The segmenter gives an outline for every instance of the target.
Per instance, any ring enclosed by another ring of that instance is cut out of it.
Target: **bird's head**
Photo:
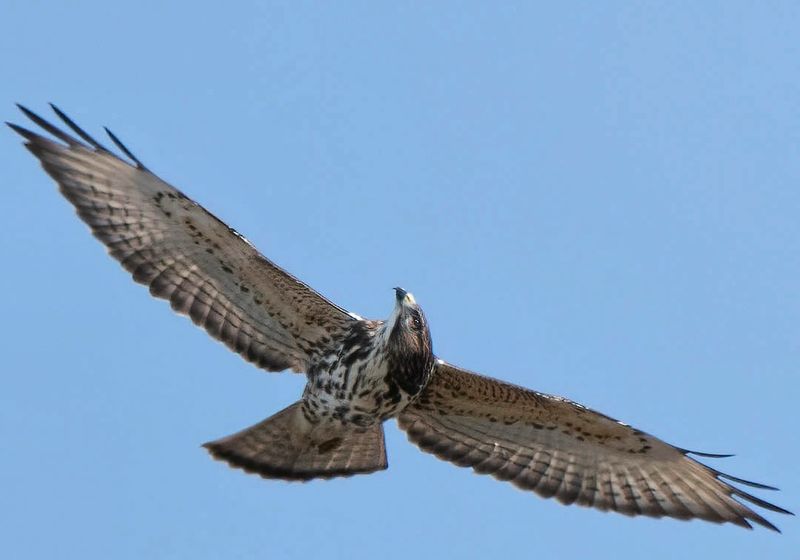
[[[398,287],[395,291],[396,300],[394,310],[386,325],[389,334],[388,343],[392,374],[404,390],[412,394],[416,394],[422,389],[433,366],[434,358],[430,333],[425,315],[417,303],[412,294],[403,289]]]

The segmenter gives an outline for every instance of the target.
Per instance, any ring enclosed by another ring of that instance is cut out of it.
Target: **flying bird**
[[[791,513],[743,490],[735,484],[765,489],[775,488],[730,476],[694,460],[691,456],[722,457],[684,450],[570,400],[526,389],[462,369],[434,356],[427,318],[411,293],[396,287],[393,309],[387,320],[368,320],[341,308],[263,256],[244,237],[143,165],[107,128],[107,134],[122,156],[101,145],[55,106],[51,106],[72,135],[21,106],[21,112],[42,130],[35,132],[15,124],[6,123],[25,139],[25,144],[110,254],[140,283],[256,367],[269,371],[291,370],[308,376],[304,392],[299,401],[257,424],[232,435],[204,444],[213,457],[265,478],[302,481],[374,472],[388,468],[382,423],[394,417],[413,443],[439,458],[561,502],[634,515],[703,520],[752,528],[751,522],[778,531],[774,525],[751,508],[750,504],[779,513]]]

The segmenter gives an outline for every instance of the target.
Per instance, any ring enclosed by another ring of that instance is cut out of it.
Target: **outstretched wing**
[[[174,311],[187,315],[198,325],[249,361],[266,370],[279,371],[288,368],[303,372],[317,353],[322,351],[349,326],[353,317],[265,258],[243,237],[185,195],[149,171],[108,131],[111,141],[135,163],[129,164],[93,139],[54,106],[55,113],[82,141],[75,138],[21,106],[25,115],[60,142],[54,141],[17,125],[8,125],[26,139],[26,146],[40,161],[44,169],[58,184],[61,192],[75,207],[79,216],[137,282],[147,285],[154,296],[169,300]]]
[[[422,449],[456,465],[472,467],[476,472],[511,482],[522,489],[534,491],[544,497],[555,497],[564,504],[577,504],[630,515],[667,516],[682,519],[698,518],[718,523],[729,522],[750,528],[749,520],[774,530],[776,527],[734,497],[776,512],[791,513],[736,488],[723,479],[764,489],[775,489],[723,474],[688,457],[688,452],[569,400],[532,391],[472,373],[439,361],[425,390],[398,418],[400,427],[407,431],[409,439]]]

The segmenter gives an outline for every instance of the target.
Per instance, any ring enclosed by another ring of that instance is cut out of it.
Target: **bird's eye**
[[[409,324],[414,330],[418,330],[421,329],[422,324],[420,318],[417,316],[412,316],[409,320]]]

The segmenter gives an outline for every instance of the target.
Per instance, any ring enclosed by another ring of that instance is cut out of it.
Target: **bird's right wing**
[[[743,491],[722,479],[765,489],[773,488],[723,474],[688,457],[686,451],[569,400],[532,391],[473,373],[438,361],[426,389],[398,417],[399,425],[422,450],[460,466],[470,466],[478,473],[488,474],[545,497],[555,497],[564,504],[577,504],[630,515],[667,516],[682,519],[698,518],[718,523],[727,522],[750,528],[748,520],[775,530],[775,526],[734,497],[776,512],[791,513]]]
[[[249,361],[266,370],[277,371],[288,368],[304,372],[316,355],[328,349],[330,342],[349,329],[355,318],[262,256],[247,240],[188,197],[149,171],[109,132],[111,139],[136,165],[131,165],[102,146],[53,106],[57,114],[83,141],[77,139],[21,106],[25,115],[60,142],[55,141],[17,125],[8,125],[26,139],[26,146],[40,161],[44,169],[58,184],[61,192],[75,207],[79,216],[137,282],[147,285],[154,296],[168,300],[175,311],[187,315],[198,325]]]

